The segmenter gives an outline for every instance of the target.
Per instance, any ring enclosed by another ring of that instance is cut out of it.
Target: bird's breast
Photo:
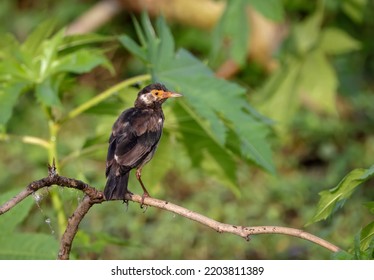
[[[137,117],[132,119],[132,125],[138,135],[140,135],[146,132],[156,132],[162,130],[164,119],[162,112],[157,111],[149,109],[143,109],[137,116]]]

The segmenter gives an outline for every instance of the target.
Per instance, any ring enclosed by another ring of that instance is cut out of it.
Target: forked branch
[[[7,202],[0,206],[0,216],[8,211],[19,203],[28,196],[42,188],[57,185],[63,187],[74,188],[84,192],[85,196],[69,219],[67,227],[61,239],[58,259],[69,259],[70,252],[72,244],[80,223],[86,214],[94,204],[99,204],[105,201],[103,192],[79,180],[58,175],[54,165],[49,166],[48,177],[30,183],[24,190]],[[287,235],[307,240],[327,249],[333,252],[337,252],[342,249],[329,242],[314,235],[301,230],[292,228],[275,226],[256,226],[252,227],[227,224],[216,221],[198,213],[175,204],[165,201],[149,197],[145,197],[143,205],[152,206],[158,208],[177,214],[207,226],[215,230],[220,233],[229,233],[237,235],[249,241],[251,235],[266,234],[280,234]],[[134,194],[127,194],[125,200],[131,201],[142,204],[142,196]]]

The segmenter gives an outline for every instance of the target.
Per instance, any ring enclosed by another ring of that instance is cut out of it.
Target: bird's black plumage
[[[127,187],[130,170],[136,168],[136,175],[143,189],[143,197],[149,195],[141,180],[141,169],[153,156],[161,136],[164,122],[164,116],[161,105],[168,97],[177,97],[182,95],[168,91],[164,85],[157,83],[143,88],[138,94],[134,107],[125,110],[114,123],[109,140],[109,145],[106,164],[106,172],[107,182],[104,191],[104,195],[107,200],[124,199],[126,193],[129,192]]]

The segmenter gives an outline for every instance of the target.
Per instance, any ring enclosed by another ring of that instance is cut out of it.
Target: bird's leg
[[[150,196],[141,179],[141,171],[142,169],[140,168],[136,170],[136,177],[141,185],[141,186],[143,190],[142,200],[141,207],[143,207],[145,197],[150,197]]]

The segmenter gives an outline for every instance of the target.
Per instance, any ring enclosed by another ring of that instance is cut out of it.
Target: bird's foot
[[[123,200],[124,205],[125,203],[126,205],[126,212],[128,209],[128,204],[129,200],[125,198]],[[125,197],[127,193],[128,194],[131,196],[133,195],[133,193],[129,191],[127,191],[125,195]]]
[[[144,199],[150,197],[149,193],[148,192],[144,192],[142,196],[140,207],[142,210],[144,206]],[[146,208],[145,209],[146,211]]]

